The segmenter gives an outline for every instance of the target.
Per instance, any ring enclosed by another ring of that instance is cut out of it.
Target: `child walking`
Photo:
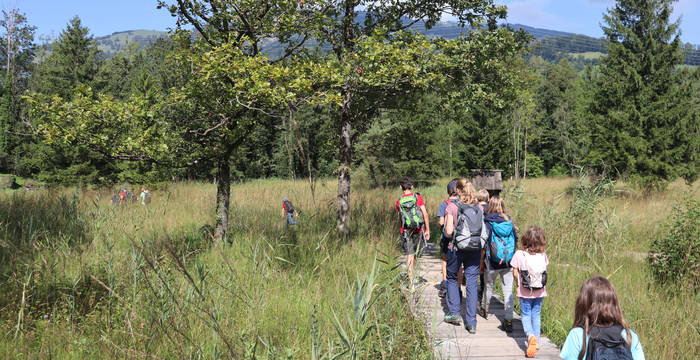
[[[541,314],[542,302],[547,295],[546,290],[548,257],[545,253],[546,243],[544,232],[540,227],[530,227],[522,237],[522,250],[517,250],[510,263],[513,268],[513,276],[518,285],[517,293],[520,303],[522,324],[528,340],[526,353],[526,357],[534,357],[537,353],[540,336]]]
[[[507,215],[504,201],[498,196],[490,197],[488,210],[484,219],[488,235],[485,260],[486,274],[486,283],[485,290],[480,309],[480,315],[486,319],[489,311],[489,306],[496,278],[500,277],[503,293],[503,300],[505,308],[503,328],[509,334],[513,329],[512,324],[514,300],[512,292],[513,276],[511,261],[517,247],[517,233],[511,217]]]
[[[612,358],[605,355],[616,354],[614,358],[619,359],[646,360],[638,337],[627,325],[622,312],[616,292],[610,281],[603,277],[596,276],[587,280],[582,286],[576,302],[573,328],[569,333],[560,353],[560,357],[565,360],[580,360],[591,357],[595,354],[596,358]]]

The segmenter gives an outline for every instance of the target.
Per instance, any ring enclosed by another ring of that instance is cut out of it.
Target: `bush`
[[[542,159],[536,155],[529,153],[527,155],[527,176],[530,177],[535,178],[544,176],[544,163]]]
[[[571,175],[571,171],[565,166],[561,164],[557,164],[549,170],[548,175],[548,176],[553,177],[565,177]]]
[[[648,261],[655,278],[664,288],[689,290],[693,292],[700,290],[700,205],[698,201],[691,200],[674,209],[674,215],[669,224],[665,227],[664,236],[654,239],[651,245]],[[672,287],[666,286],[670,283],[676,285]]]

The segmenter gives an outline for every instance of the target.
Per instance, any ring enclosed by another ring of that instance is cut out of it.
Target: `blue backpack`
[[[510,266],[510,262],[515,254],[516,240],[512,221],[505,222],[491,222],[491,232],[488,245],[486,248],[486,256],[489,260],[492,268],[498,269],[502,268],[506,268]]]

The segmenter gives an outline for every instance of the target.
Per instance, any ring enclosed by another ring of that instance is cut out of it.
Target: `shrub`
[[[689,290],[695,292],[700,291],[700,205],[698,201],[691,200],[674,209],[674,215],[670,222],[665,226],[664,236],[654,239],[651,245],[648,261],[655,278],[664,288]],[[670,283],[676,285],[672,287],[666,286]]]
[[[530,177],[535,178],[544,176],[544,163],[541,158],[534,154],[528,153],[527,156],[527,176]]]
[[[565,166],[561,164],[557,164],[549,170],[548,175],[548,176],[553,177],[565,177],[570,175],[571,171]]]

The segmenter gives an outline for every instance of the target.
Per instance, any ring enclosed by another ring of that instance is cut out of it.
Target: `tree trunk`
[[[352,141],[351,102],[352,98],[349,92],[345,91],[343,95],[344,99],[340,116],[340,138],[339,161],[338,196],[337,230],[340,234],[345,235],[349,232],[350,189],[351,187],[350,169],[352,157]]]
[[[525,129],[524,136],[524,141],[523,170],[523,179],[526,179],[528,174],[527,165],[527,158],[528,154],[527,149],[528,144],[527,137],[527,129]]]
[[[229,225],[230,189],[230,184],[231,180],[230,175],[230,166],[229,157],[225,156],[224,158],[218,160],[216,177],[217,181],[216,208],[216,224],[214,236],[216,240],[222,240],[226,239]]]

